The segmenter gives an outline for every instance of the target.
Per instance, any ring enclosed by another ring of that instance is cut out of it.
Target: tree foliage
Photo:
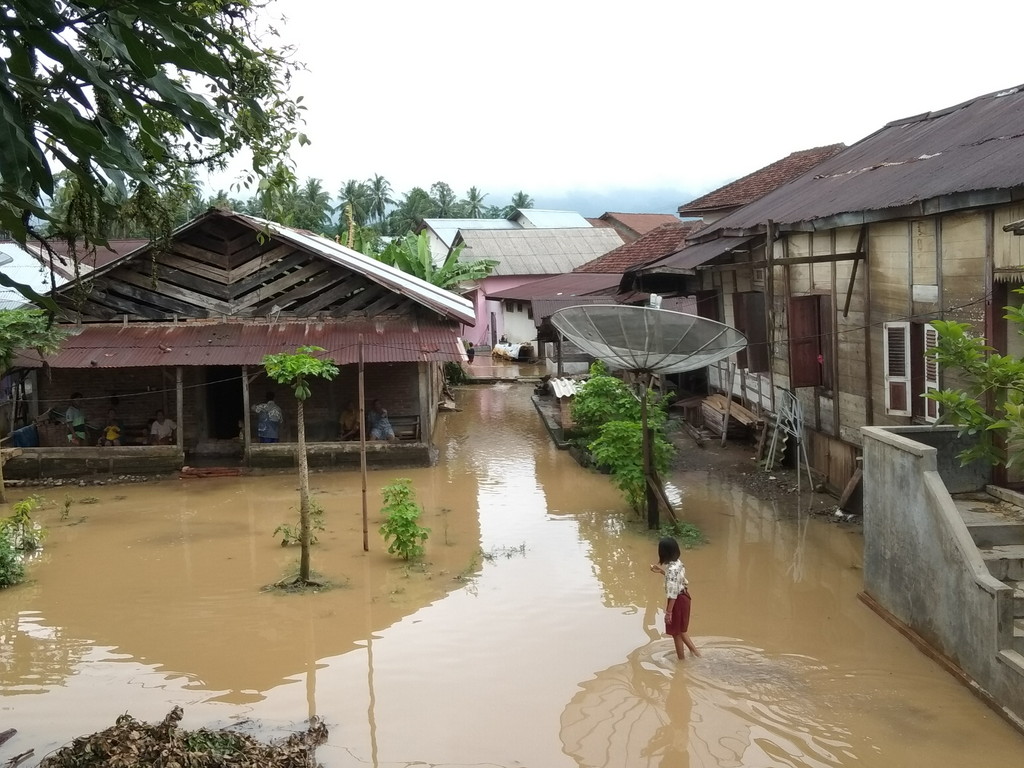
[[[109,236],[105,223],[118,217],[119,202],[135,198],[140,215],[153,215],[153,225],[160,225],[160,194],[189,185],[196,168],[223,169],[228,159],[245,149],[252,162],[243,182],[245,186],[266,186],[275,168],[286,167],[290,144],[307,140],[296,128],[302,107],[286,94],[294,66],[288,50],[272,47],[255,26],[267,3],[256,0],[178,2],[174,0],[12,0],[6,3],[0,34],[3,67],[0,77],[0,119],[6,127],[0,149],[0,227],[22,243],[35,234],[34,221],[48,221],[50,230],[102,244]],[[80,205],[45,207],[58,193],[57,173],[66,174],[68,189]]]
[[[973,445],[959,454],[963,463],[979,460],[1011,466],[1024,456],[1024,360],[1013,356],[1000,354],[981,337],[974,335],[970,325],[951,321],[933,321],[932,326],[938,331],[938,346],[929,352],[944,372],[958,373],[962,389],[948,388],[925,395],[940,405],[940,420],[960,427],[960,435],[969,435],[976,439]],[[1003,317],[1018,326],[1018,333],[1024,334],[1024,308],[1005,307],[1007,314]],[[993,413],[986,406],[990,401],[996,407]],[[1024,294],[1024,289],[1016,289],[1016,293]]]
[[[646,498],[643,455],[642,403],[622,380],[609,374],[605,365],[599,359],[590,366],[590,377],[573,399],[572,416],[580,435],[579,442],[585,445],[597,464],[610,469],[614,483],[623,493],[632,510],[642,512]],[[666,415],[663,402],[652,391],[648,391],[648,425],[653,434],[652,446],[654,467],[661,474],[667,470],[673,447],[664,434]]]
[[[435,266],[432,258],[426,231],[415,235],[411,234],[390,243],[377,258],[381,261],[422,279],[441,288],[452,289],[464,282],[483,279],[492,272],[498,261],[485,259],[468,262],[460,260],[461,246],[452,250],[440,266]]]
[[[66,337],[66,333],[52,323],[44,311],[36,309],[15,309],[11,310],[0,310],[0,374],[8,371],[16,351],[22,349],[34,349],[42,356],[54,353],[59,349],[61,341]]]

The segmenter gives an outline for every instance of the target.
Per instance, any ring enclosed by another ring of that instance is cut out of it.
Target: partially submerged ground
[[[670,477],[681,473],[699,471],[713,472],[716,476],[738,486],[752,496],[767,501],[775,502],[781,514],[795,514],[799,511],[833,515],[837,509],[838,499],[820,485],[810,489],[805,469],[799,485],[795,469],[783,467],[766,472],[756,461],[756,445],[754,441],[726,440],[724,445],[718,436],[705,440],[700,446],[694,439],[674,418],[669,423],[668,437],[677,450],[670,469]]]

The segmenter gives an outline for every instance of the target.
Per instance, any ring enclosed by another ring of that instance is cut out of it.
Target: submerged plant
[[[24,578],[24,566],[22,558],[12,545],[7,537],[0,535],[0,589],[20,583]]]
[[[326,530],[324,522],[324,510],[316,500],[311,498],[309,504],[310,545],[317,543],[318,539],[317,533]],[[290,545],[301,544],[301,524],[294,525],[282,523],[274,530],[273,535],[282,537],[281,546],[285,547]]]
[[[418,522],[422,512],[421,508],[415,501],[411,480],[403,478],[383,487],[381,491],[383,499],[382,512],[386,518],[379,531],[389,545],[388,553],[397,554],[406,560],[422,555],[424,551],[423,543],[427,540],[431,529],[420,526]]]
[[[0,536],[6,539],[13,549],[24,552],[39,549],[47,533],[43,527],[32,519],[32,513],[42,504],[42,500],[39,496],[33,495],[13,504],[12,514],[0,521]]]
[[[682,549],[691,549],[707,542],[707,538],[704,534],[698,527],[691,523],[683,521],[675,521],[661,525],[659,531],[659,535],[663,537],[669,536],[675,538]]]

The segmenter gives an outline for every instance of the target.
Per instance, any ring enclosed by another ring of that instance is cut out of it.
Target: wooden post
[[[360,446],[362,517],[363,548],[365,553],[369,551],[368,542],[367,474],[366,447],[365,389],[364,384],[363,334],[358,335],[358,385],[359,407]]]
[[[641,374],[640,379],[640,384],[643,388],[641,397],[642,415],[642,457],[645,482],[645,494],[647,510],[648,526],[650,530],[656,530],[660,527],[658,499],[651,486],[654,479],[651,432],[648,425],[647,375]]]
[[[726,442],[727,431],[730,418],[730,412],[733,399],[732,389],[736,366],[735,362],[731,361],[728,364],[728,381],[726,391],[727,401],[724,415],[722,432],[720,444],[724,446]]]
[[[184,452],[184,416],[183,393],[183,370],[181,366],[176,366],[175,373],[176,395],[176,437],[177,447],[179,451]]]
[[[246,463],[249,464],[251,445],[250,399],[248,366],[243,364],[242,369],[243,403],[243,450]]]
[[[557,377],[561,377],[564,375],[562,341],[562,337],[560,332],[557,337],[556,345],[557,349],[557,364],[556,371]]]

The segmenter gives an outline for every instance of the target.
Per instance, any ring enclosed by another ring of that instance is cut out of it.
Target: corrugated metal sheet
[[[457,242],[464,242],[467,247],[462,256],[463,260],[495,259],[498,263],[492,274],[499,276],[530,275],[554,275],[566,273],[622,245],[623,241],[614,229],[589,227],[582,228],[461,231]]]
[[[576,306],[590,304],[604,304],[615,303],[613,298],[603,294],[603,296],[589,296],[565,297],[550,299],[532,299],[532,305],[534,320],[534,324],[538,327],[553,314],[559,310],[571,306]]]
[[[713,259],[749,242],[753,237],[720,237],[720,238],[688,246],[677,252],[632,271],[633,274],[662,273],[694,274],[695,268]]]
[[[473,219],[464,219],[460,218],[444,219],[429,218],[424,220],[424,225],[432,230],[437,237],[450,249],[460,229],[518,229],[522,228],[520,224],[506,219],[487,218]]]
[[[1024,85],[1001,92],[982,96],[954,107],[893,122],[765,196],[714,222],[705,232],[720,230],[755,230],[770,220],[780,225],[810,223],[839,215],[907,208],[900,215],[932,212],[926,201],[959,194],[1020,188],[1024,182]],[[821,227],[832,227],[836,222],[824,221]]]
[[[300,346],[311,345],[325,348],[324,355],[340,365],[357,363],[359,358],[359,335],[363,335],[363,361],[369,363],[460,361],[464,357],[456,328],[442,322],[415,322],[403,318],[386,321],[351,321],[255,323],[227,322],[223,323],[189,322],[174,324],[151,323],[125,324],[91,324],[74,329],[58,353],[44,359],[53,368],[119,368],[165,366],[259,365],[266,354],[293,352]],[[15,356],[14,367],[40,367],[43,361],[35,351],[24,351]]]
[[[518,209],[512,218],[526,228],[591,228],[592,226],[588,220],[576,211],[541,209],[532,209]]]
[[[582,387],[585,382],[566,378],[552,378],[548,380],[548,387],[552,393],[559,398],[566,398],[575,396]]]
[[[519,286],[488,294],[490,299],[533,300],[540,298],[556,298],[583,295],[598,292],[608,295],[614,295],[617,291],[621,275],[617,274],[585,273],[572,272],[532,281]]]

